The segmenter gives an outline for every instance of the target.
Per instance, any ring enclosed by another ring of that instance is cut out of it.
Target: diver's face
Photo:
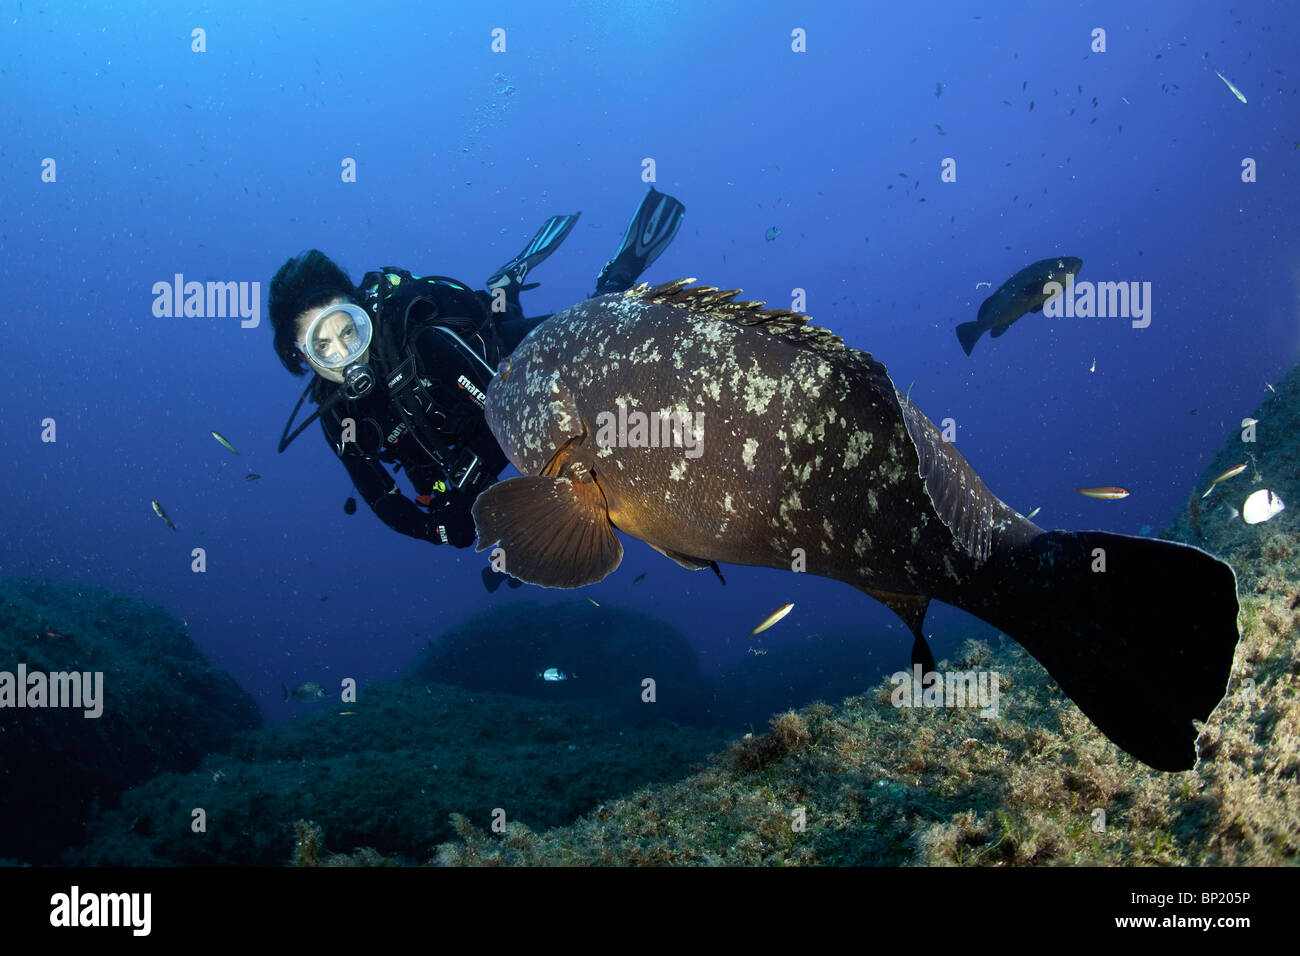
[[[325,308],[348,304],[348,299],[338,297],[323,307],[303,312],[297,319],[297,340],[304,357],[316,374],[329,381],[340,383],[344,381],[344,368],[330,369],[317,364],[312,352],[323,357],[344,356],[350,353],[350,346],[357,334],[352,315],[341,311],[329,316],[317,326],[312,349],[305,348],[308,328],[312,322]],[[368,361],[369,348],[354,361],[363,364]]]

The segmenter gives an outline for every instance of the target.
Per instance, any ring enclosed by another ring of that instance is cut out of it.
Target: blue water
[[[94,583],[160,603],[185,620],[198,646],[258,698],[269,720],[285,719],[281,683],[388,678],[442,629],[496,602],[571,599],[572,594],[528,588],[486,595],[478,578],[484,558],[391,533],[366,508],[344,515],[351,482],[314,427],[282,456],[275,443],[302,386],[275,359],[264,299],[272,274],[290,255],[319,246],[354,277],[388,264],[477,284],[521,247],[547,215],[581,210],[584,218],[523,299],[530,314],[550,313],[586,296],[644,190],[642,159],[655,159],[658,186],[688,206],[680,236],[645,278],[655,282],[688,275],[786,308],[799,287],[815,320],[877,356],[931,419],[954,418],[958,446],[998,496],[1045,526],[1134,532],[1169,521],[1228,432],[1300,357],[1300,107],[1293,4],[1153,3],[824,4],[569,3],[389,4],[385,16],[353,3],[122,4],[85,9],[27,0],[1,7],[0,243],[6,296],[0,573]],[[709,672],[759,646],[748,630],[775,606],[793,600],[796,611],[761,638],[768,647],[838,628],[857,628],[884,673],[907,661],[903,626],[862,594],[829,580],[731,566],[725,589],[627,538],[623,567],[583,594],[655,613],[687,635]],[[1083,258],[1081,279],[1152,282],[1153,320],[1027,318],[965,356],[952,333],[1004,279],[1031,261],[1060,253]],[[155,318],[152,287],[179,272],[188,280],[261,282],[261,326],[242,329],[237,318]],[[927,624],[940,657],[972,629],[971,618],[936,605]],[[1115,483],[1133,492],[1120,502],[1087,500],[1073,489]],[[181,529],[173,534],[150,511],[156,497]],[[356,159],[358,182],[340,182],[340,162]],[[956,159],[957,182],[940,183],[940,162]],[[1107,53],[1089,52],[1095,27],[1106,29]],[[194,547],[206,548],[207,573],[190,571]],[[209,436],[218,429],[242,452],[236,459]],[[1257,163],[1258,182],[1241,182],[1243,157]],[[506,52],[490,51],[494,27],[506,29]],[[191,52],[193,28],[206,30],[206,53]],[[1249,100],[1242,105],[1214,73],[1221,70]],[[806,30],[807,53],[791,51],[793,29]],[[43,419],[55,419],[57,442],[41,442]],[[45,158],[55,159],[57,182],[41,181]]]

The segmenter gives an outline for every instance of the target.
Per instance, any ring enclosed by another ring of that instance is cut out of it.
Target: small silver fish
[[[153,510],[158,517],[166,523],[169,528],[174,531],[178,530],[157,500],[151,500]]]
[[[308,681],[297,685],[291,692],[286,685],[281,685],[286,703],[290,698],[300,702],[314,702],[326,698],[326,691],[318,682]]]
[[[1242,104],[1246,104],[1247,100],[1240,90],[1220,72],[1216,70],[1216,74],[1234,95]]]
[[[234,446],[223,436],[218,431],[212,430],[211,434],[218,442],[231,452],[236,455],[240,454]]]
[[[550,682],[564,681],[570,679],[571,676],[576,677],[576,675],[568,675],[556,667],[551,667],[542,672],[538,673],[537,678]]]

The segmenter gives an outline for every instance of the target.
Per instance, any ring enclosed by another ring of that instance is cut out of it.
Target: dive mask
[[[330,396],[300,425],[290,434],[295,418],[314,385],[310,381],[304,390],[282,433],[278,451],[283,452],[295,438],[325,410],[344,399],[357,400],[368,394],[377,382],[371,366],[362,361],[372,341],[373,327],[369,314],[358,305],[344,304],[324,307],[309,323],[305,339],[297,346],[317,372],[329,380],[341,382],[342,386]]]
[[[298,344],[300,348],[311,363],[324,369],[339,370],[357,361],[370,345],[373,332],[371,320],[367,312],[359,306],[348,304],[328,306],[321,310],[309,324],[304,342]]]

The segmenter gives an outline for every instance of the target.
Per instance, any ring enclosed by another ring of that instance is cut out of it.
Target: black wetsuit
[[[372,316],[374,332],[368,360],[377,380],[370,393],[358,400],[338,400],[320,416],[326,439],[344,463],[359,494],[388,527],[412,537],[464,547],[473,542],[473,523],[468,510],[480,491],[492,484],[508,462],[485,422],[482,406],[483,396],[497,365],[541,319],[525,319],[515,300],[504,313],[492,313],[488,294],[439,277],[413,277],[401,270],[389,268],[367,274],[362,281],[363,305]],[[387,467],[400,466],[428,510],[403,495]],[[328,399],[341,386],[318,377],[311,397],[318,403]],[[345,442],[344,429],[349,418],[356,425]]]

